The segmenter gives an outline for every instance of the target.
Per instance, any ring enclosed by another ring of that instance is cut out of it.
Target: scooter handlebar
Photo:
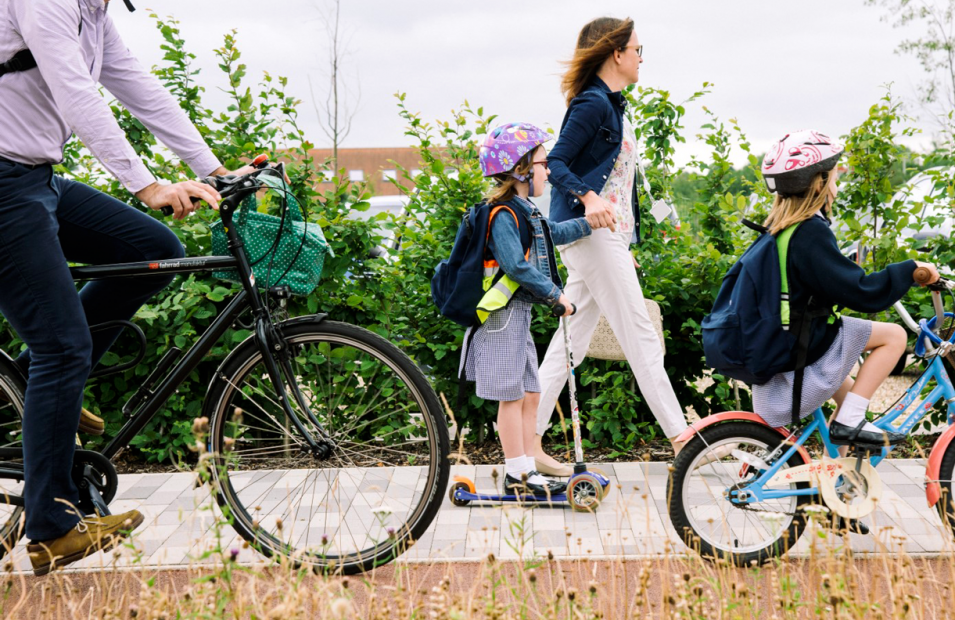
[[[552,312],[554,316],[558,317],[562,317],[566,312],[566,307],[562,304],[557,303],[552,308]],[[576,314],[577,310],[576,304],[571,303],[572,308],[571,315]]]

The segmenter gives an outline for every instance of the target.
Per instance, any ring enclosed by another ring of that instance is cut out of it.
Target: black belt
[[[41,164],[27,164],[9,159],[4,157],[0,156],[0,162],[10,163],[11,164],[23,166],[32,170],[35,169],[47,166],[52,166],[52,164],[45,163]]]

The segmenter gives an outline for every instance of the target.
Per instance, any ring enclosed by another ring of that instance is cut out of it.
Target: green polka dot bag
[[[250,261],[256,285],[262,289],[277,285],[287,285],[294,295],[308,295],[318,286],[325,258],[333,254],[318,223],[305,222],[299,205],[283,181],[263,175],[258,179],[273,187],[281,198],[287,202],[285,218],[263,213],[258,210],[260,205],[254,195],[245,199],[234,216],[234,225]],[[213,255],[229,255],[227,238],[223,223],[220,219],[211,226]],[[213,271],[213,276],[226,280],[239,282],[238,270]]]

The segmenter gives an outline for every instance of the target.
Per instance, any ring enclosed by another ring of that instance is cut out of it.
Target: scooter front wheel
[[[567,500],[573,510],[580,512],[592,512],[596,511],[600,504],[603,497],[603,486],[597,477],[588,472],[573,476],[568,484],[566,492]]]
[[[461,507],[468,506],[472,500],[459,497],[457,491],[474,494],[473,484],[459,480],[453,483],[449,489],[448,496],[453,505]]]

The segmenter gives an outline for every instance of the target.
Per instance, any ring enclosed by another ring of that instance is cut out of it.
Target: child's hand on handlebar
[[[929,263],[916,261],[917,268],[913,275],[915,282],[922,286],[934,283],[938,280],[940,276],[935,266]]]
[[[556,304],[562,306],[565,310],[564,314],[560,315],[562,317],[567,317],[571,316],[576,308],[565,294],[561,293],[561,294]]]

